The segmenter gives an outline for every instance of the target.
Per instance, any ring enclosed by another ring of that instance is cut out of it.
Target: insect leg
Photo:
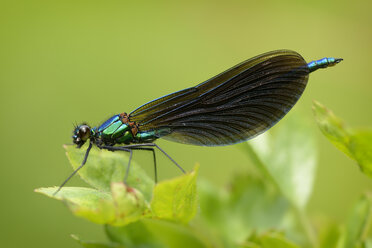
[[[161,148],[156,144],[154,143],[144,143],[140,144],[137,144],[122,146],[129,149],[132,149],[138,147],[156,147],[158,149],[165,155],[184,173],[186,173],[184,169],[173,159]]]
[[[98,146],[99,148],[104,149],[111,151],[125,151],[130,153],[128,163],[125,174],[124,179],[124,180],[125,185],[128,177],[128,176],[130,168],[132,156],[133,154],[132,149],[124,147],[108,146]]]
[[[157,148],[172,161],[184,174],[186,173],[184,169],[173,159],[161,148],[157,145],[158,144],[153,143],[155,146]]]
[[[84,158],[81,165],[71,173],[69,177],[61,184],[57,190],[53,195],[56,195],[69,180],[84,166],[86,162],[90,151],[92,147],[92,142],[90,142],[85,154]]]
[[[156,156],[154,148],[150,147],[134,147],[129,149],[136,150],[141,150],[152,151],[153,155],[154,169],[155,184],[156,183],[158,182],[157,167]]]
[[[102,145],[97,147],[111,151],[125,151],[130,152],[130,156],[127,171],[125,177],[125,181],[123,182],[126,182],[127,176],[128,178],[130,162],[132,157],[132,150],[143,150],[152,151],[153,155],[154,164],[155,178],[155,183],[157,183],[158,179],[157,172],[157,168],[156,157],[154,148],[150,147],[144,147],[140,146],[140,147],[128,145],[129,146],[104,146]]]

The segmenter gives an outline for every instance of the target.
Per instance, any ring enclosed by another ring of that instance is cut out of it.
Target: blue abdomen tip
[[[310,62],[309,61],[308,65],[310,72],[312,72],[320,68],[325,68],[336,65],[337,64],[343,60],[342,58],[336,58],[330,57],[328,58],[326,57],[324,58]]]

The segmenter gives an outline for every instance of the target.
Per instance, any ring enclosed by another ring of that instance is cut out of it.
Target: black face
[[[73,143],[75,143],[79,149],[90,137],[91,135],[91,129],[87,124],[83,124],[78,126],[77,126],[74,131],[73,134],[72,139],[73,137]]]

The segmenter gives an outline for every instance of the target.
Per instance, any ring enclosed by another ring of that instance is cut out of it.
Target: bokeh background
[[[308,61],[328,56],[343,57],[344,61],[336,67],[314,73],[303,96],[290,114],[308,116],[313,128],[317,129],[312,117],[311,107],[313,98],[320,101],[353,126],[372,126],[371,78],[372,28],[371,1],[292,1],[288,0],[274,1],[93,1],[71,0],[41,1],[0,1],[0,91],[1,127],[0,232],[2,247],[80,247],[68,236],[75,233],[86,239],[105,239],[101,227],[74,217],[63,204],[32,192],[37,187],[58,185],[72,172],[61,144],[71,143],[72,123],[86,121],[94,126],[114,114],[131,110],[152,99],[197,84],[246,59],[267,51],[285,48],[297,51]],[[315,185],[308,209],[309,216],[327,216],[332,220],[342,222],[353,204],[363,192],[372,188],[372,182],[361,173],[356,164],[335,148],[317,131],[319,147],[319,163]],[[219,186],[225,184],[233,173],[245,169],[250,162],[245,154],[235,146],[208,148],[183,145],[160,140],[159,144],[189,171],[197,161],[201,164],[200,174]],[[179,174],[170,162],[159,154],[161,179]],[[135,159],[138,163],[151,166],[151,156],[136,152]],[[68,185],[84,185],[77,176]]]

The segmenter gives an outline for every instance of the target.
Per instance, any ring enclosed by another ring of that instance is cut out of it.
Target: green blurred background
[[[311,75],[309,84],[302,98],[290,114],[308,116],[313,128],[317,129],[312,117],[311,107],[313,99],[317,99],[353,126],[372,126],[371,96],[372,18],[370,1],[298,1],[78,1],[15,1],[0,2],[0,97],[2,141],[1,146],[1,174],[0,187],[2,199],[0,208],[1,228],[1,247],[80,247],[68,236],[73,233],[88,239],[104,239],[102,228],[73,216],[63,204],[32,192],[35,187],[59,185],[71,171],[61,144],[71,143],[71,131],[75,122],[86,121],[94,125],[117,113],[125,111],[129,112],[143,103],[171,92],[195,85],[246,59],[267,51],[285,48],[297,51],[308,61],[328,56],[343,57],[344,61],[337,67],[319,71]],[[314,190],[308,209],[309,216],[326,216],[336,221],[343,221],[351,206],[362,193],[372,187],[372,182],[361,173],[355,163],[335,148],[317,131],[319,146],[319,164]],[[159,144],[189,171],[197,161],[201,163],[200,174],[220,186],[226,183],[233,173],[245,169],[250,162],[245,154],[235,146],[208,148],[183,145],[160,140]],[[180,174],[171,164],[159,154],[161,179]],[[135,160],[142,165],[151,165],[151,155],[136,153]],[[84,185],[76,176],[68,185]]]

